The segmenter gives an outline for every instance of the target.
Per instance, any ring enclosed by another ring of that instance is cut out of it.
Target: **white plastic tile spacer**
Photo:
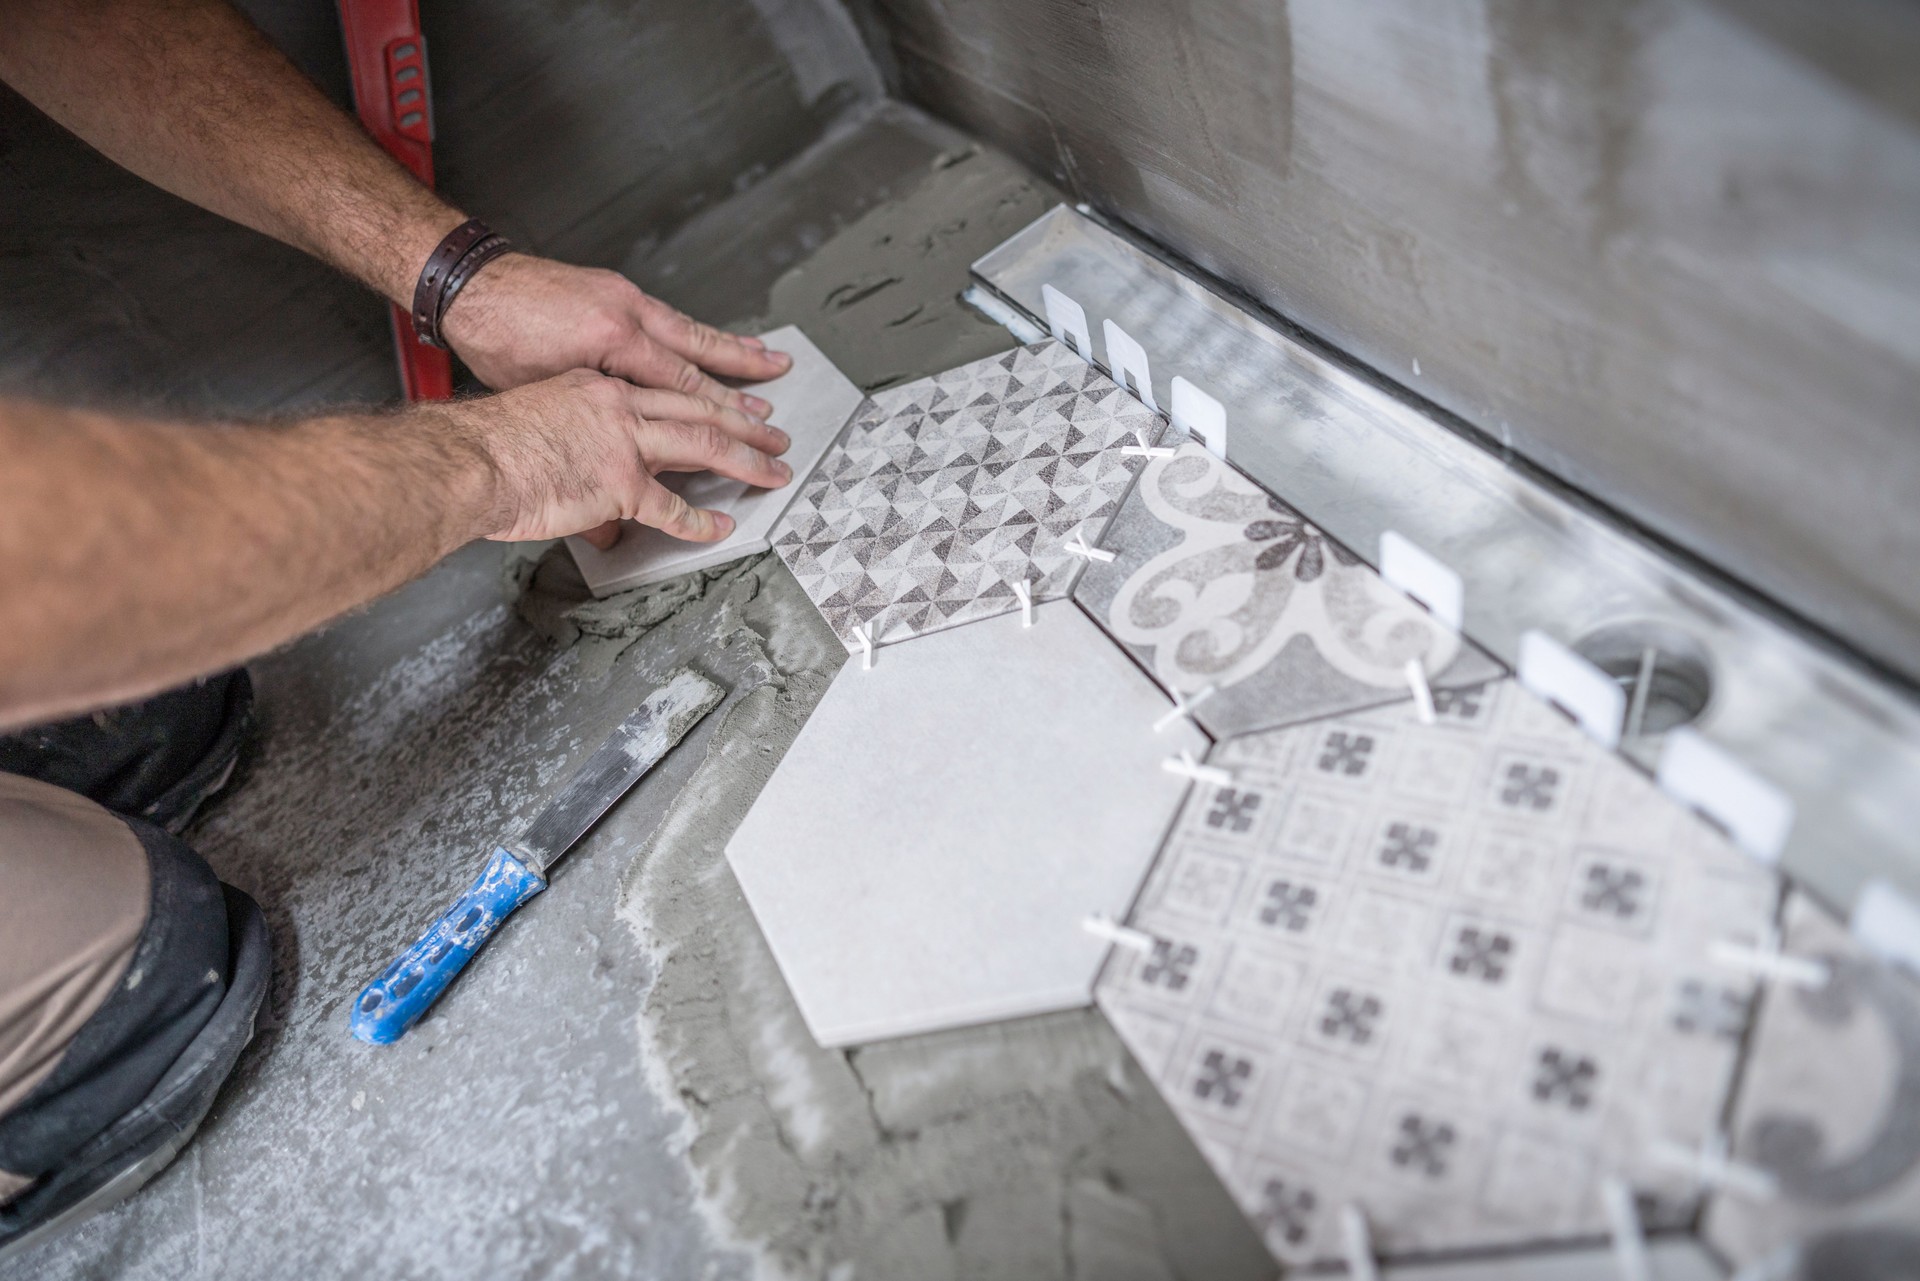
[[[1425,724],[1436,724],[1437,715],[1431,687],[1426,675],[1423,662],[1419,658],[1408,659],[1404,669],[1413,698],[1418,719]]]
[[[1086,538],[1084,527],[1076,529],[1074,537],[1063,545],[1063,549],[1070,553],[1084,557],[1090,561],[1111,562],[1116,559],[1116,552],[1092,546]]]
[[[1225,408],[1220,402],[1182,376],[1176,376],[1171,380],[1170,419],[1175,427],[1185,431],[1219,458],[1225,459],[1227,455],[1227,429]]]
[[[1875,878],[1865,884],[1855,902],[1850,919],[1850,928],[1856,939],[1869,951],[1892,963],[1903,965],[1920,974],[1920,907],[1883,879]]]
[[[1042,284],[1042,300],[1049,326],[1055,338],[1064,344],[1084,361],[1092,363],[1091,335],[1085,310],[1080,304],[1050,284]]]
[[[1222,767],[1204,764],[1197,762],[1189,751],[1182,751],[1178,757],[1163,758],[1162,768],[1168,772],[1186,777],[1194,781],[1220,786],[1230,786],[1236,778],[1231,771]]]
[[[1034,606],[1031,584],[1023,579],[1010,584],[1021,605],[1022,613],[1022,628],[1032,628],[1034,621]]]
[[[854,637],[861,647],[862,653],[862,670],[872,671],[875,645],[872,635],[872,623],[869,621],[858,625],[854,629]]]
[[[1152,935],[1116,922],[1104,914],[1096,913],[1083,918],[1081,925],[1083,930],[1112,944],[1142,953],[1151,953],[1156,940]]]
[[[1191,697],[1185,696],[1176,691],[1173,695],[1174,706],[1153,722],[1153,730],[1157,734],[1182,717],[1190,717],[1192,710],[1213,696],[1217,691],[1217,686],[1209,685],[1194,693]]]
[[[1047,331],[1031,321],[1026,314],[977,284],[973,284],[961,293],[961,301],[993,322],[1001,325],[1009,331],[1020,344],[1027,345],[1040,342],[1047,336]]]
[[[1616,1271],[1621,1281],[1654,1281],[1647,1244],[1631,1188],[1621,1178],[1610,1176],[1602,1180],[1600,1190],[1610,1236]]]
[[[1771,1173],[1758,1167],[1733,1160],[1729,1155],[1726,1137],[1719,1133],[1697,1150],[1668,1140],[1655,1140],[1648,1149],[1648,1157],[1658,1165],[1689,1174],[1703,1187],[1725,1191],[1751,1200],[1764,1201],[1775,1199],[1778,1194],[1777,1181]]]
[[[1178,451],[1172,447],[1154,446],[1150,444],[1144,432],[1137,429],[1134,433],[1137,444],[1124,446],[1120,449],[1123,455],[1150,458],[1172,457]]]
[[[1354,1281],[1380,1281],[1380,1275],[1366,1217],[1363,1210],[1356,1204],[1349,1203],[1342,1206],[1338,1215],[1341,1233],[1342,1255],[1347,1268],[1347,1275]]]
[[[1379,550],[1380,573],[1386,582],[1425,607],[1439,621],[1456,632],[1463,629],[1464,583],[1457,572],[1396,531],[1388,530],[1381,534]]]
[[[1109,318],[1102,322],[1109,373],[1113,380],[1129,390],[1150,409],[1158,413],[1160,408],[1153,394],[1147,355],[1142,346]]]
[[[1720,827],[1739,848],[1761,863],[1776,864],[1789,835],[1794,819],[1794,803],[1786,793],[1691,727],[1681,726],[1669,731],[1655,777],[1661,788]]]
[[[1790,955],[1782,951],[1778,929],[1770,929],[1757,945],[1747,945],[1728,940],[1715,941],[1709,948],[1709,956],[1716,963],[1813,991],[1825,987],[1831,976],[1828,965],[1814,959]]]
[[[1610,750],[1618,746],[1626,708],[1625,690],[1602,670],[1564,644],[1537,630],[1529,630],[1521,635],[1517,674],[1522,684],[1570,716],[1584,732]]]

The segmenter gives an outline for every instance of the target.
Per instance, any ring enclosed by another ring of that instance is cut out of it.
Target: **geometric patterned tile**
[[[1140,460],[1120,454],[1138,430],[1154,440],[1164,426],[1156,415],[1067,348],[1049,340],[875,394],[857,410],[843,442],[825,459],[773,532],[773,546],[851,653],[859,650],[853,629],[872,621],[875,641],[893,641],[1018,609],[1013,582],[1032,582],[1035,600],[1065,596],[1084,561],[1063,547],[1078,529],[1095,545],[1131,484]]]
[[[1698,1209],[1698,1191],[1648,1158],[1655,1138],[1697,1146],[1717,1131],[1740,1052],[1753,983],[1709,959],[1717,939],[1757,940],[1777,910],[1776,879],[1510,680],[1447,697],[1430,727],[1403,704],[1231,740],[1209,757],[1235,773],[1231,786],[1195,786],[1129,920],[1156,940],[1151,954],[1112,950],[1096,998],[1283,1262],[1338,1259],[1340,1206],[1363,1206],[1382,1254],[1545,1243],[1605,1233],[1599,1179],[1617,1173],[1640,1192],[1648,1227],[1677,1226]]]
[[[1102,540],[1117,559],[1091,565],[1074,588],[1074,598],[1169,691],[1188,696],[1212,686],[1215,692],[1195,708],[1194,716],[1216,739],[1410,699],[1405,664],[1419,658],[1436,690],[1477,685],[1504,673],[1498,662],[1389,587],[1374,570],[1291,508],[1199,445],[1188,441],[1173,456],[1150,459]]]
[[[1730,1194],[1716,1195],[1705,1219],[1708,1240],[1743,1267],[1783,1250],[1799,1249],[1805,1276],[1911,1276],[1920,1254],[1920,982],[1866,953],[1841,924],[1805,894],[1794,892],[1784,914],[1783,947],[1793,954],[1827,962],[1830,978],[1818,991],[1771,983],[1762,1000],[1732,1120],[1733,1157],[1771,1171],[1779,1188],[1776,1199],[1759,1203]],[[1733,1022],[1734,1011],[1703,993],[1687,1001],[1688,1016],[1715,1027]]]

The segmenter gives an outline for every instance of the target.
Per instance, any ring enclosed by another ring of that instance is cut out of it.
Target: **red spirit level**
[[[425,41],[421,32],[416,0],[337,0],[357,111],[366,130],[394,157],[430,188],[434,181],[431,147],[434,130]],[[403,387],[408,400],[448,399],[453,392],[450,360],[447,352],[421,343],[414,333],[407,308],[394,305],[390,317]]]

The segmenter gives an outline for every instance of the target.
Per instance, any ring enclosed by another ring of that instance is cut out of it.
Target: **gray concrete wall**
[[[1483,0],[871,0],[903,93],[1007,148],[1069,189],[1890,665],[1920,680],[1920,75],[1920,7],[1888,0],[1637,0],[1572,4]]]

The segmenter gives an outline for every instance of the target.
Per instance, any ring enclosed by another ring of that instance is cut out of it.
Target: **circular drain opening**
[[[1626,736],[1655,736],[1698,719],[1708,704],[1713,686],[1707,650],[1691,636],[1671,626],[1646,621],[1609,625],[1590,634],[1576,643],[1574,649],[1621,685],[1627,697]]]

